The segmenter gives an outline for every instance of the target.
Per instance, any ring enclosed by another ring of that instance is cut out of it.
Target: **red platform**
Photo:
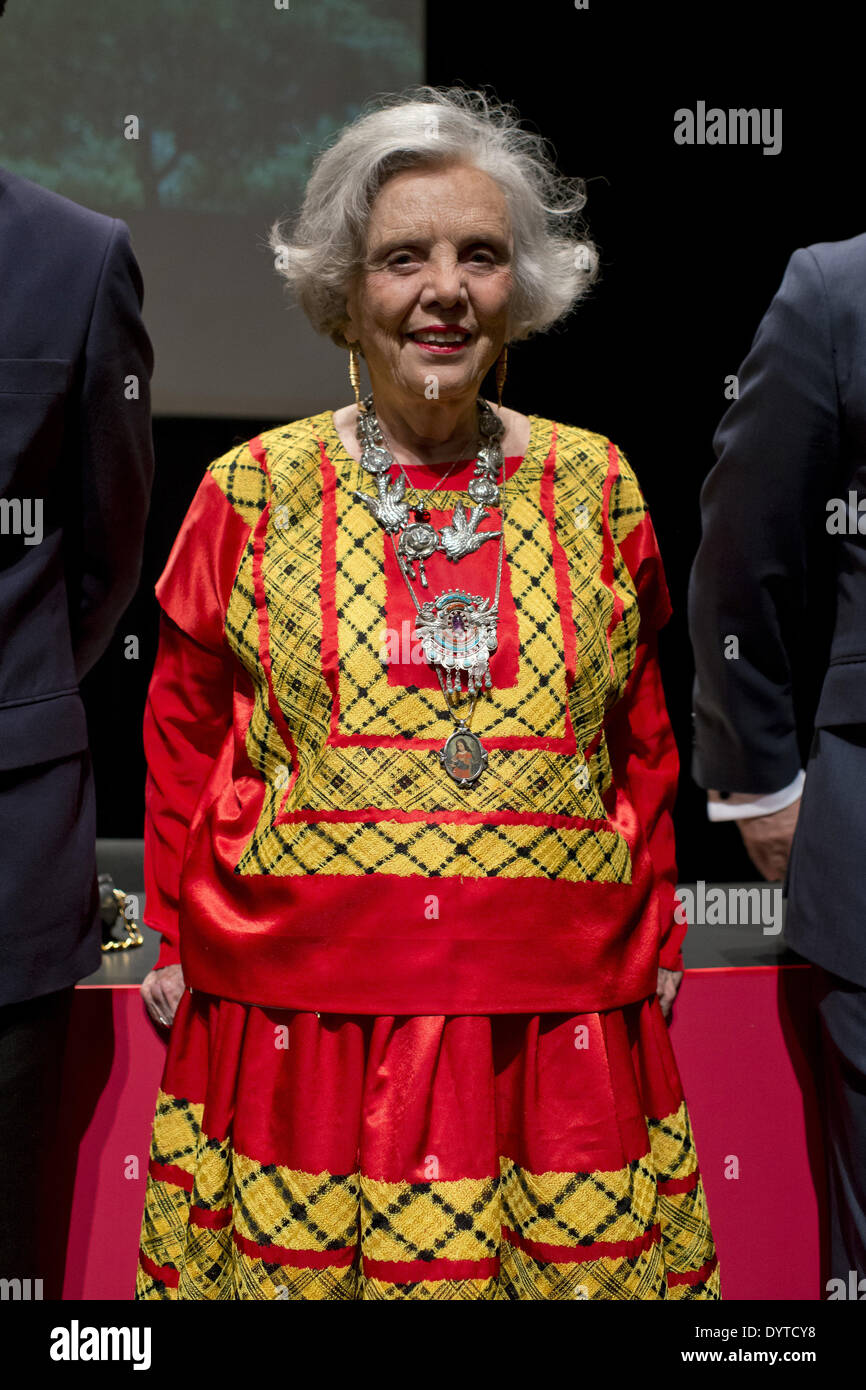
[[[809,1009],[809,966],[762,966],[688,970],[675,1007],[672,1037],[689,1106],[720,1262],[724,1299],[816,1300],[823,1296],[819,1252],[819,1218],[823,1216],[823,1167],[815,1079],[816,1039]],[[146,1015],[137,985],[76,987],[65,1071],[60,1133],[63,1156],[55,1190],[55,1264],[64,1260],[63,1297],[67,1299],[132,1298],[153,1111],[165,1053],[164,1037]]]

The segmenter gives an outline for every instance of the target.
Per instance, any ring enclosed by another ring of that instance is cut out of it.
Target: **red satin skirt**
[[[186,991],[175,1016],[155,1113],[136,1288],[136,1299],[719,1299],[719,1272],[689,1118],[658,998],[600,1014],[386,1017],[331,1015],[250,1006]]]

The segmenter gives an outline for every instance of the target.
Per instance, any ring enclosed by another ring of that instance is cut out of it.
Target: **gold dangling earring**
[[[507,344],[504,345],[496,364],[496,383],[499,409],[502,409],[502,392],[506,378],[508,349]]]
[[[359,359],[358,349],[356,342],[349,344],[349,377],[354,393],[356,405],[360,408],[361,403],[360,396],[360,382]]]

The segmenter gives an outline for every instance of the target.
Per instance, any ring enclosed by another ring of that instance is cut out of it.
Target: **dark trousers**
[[[814,995],[820,1026],[822,1057],[822,1091],[829,1206],[829,1278],[843,1280],[846,1290],[852,1288],[851,1271],[858,1282],[866,1277],[866,989],[813,964]],[[858,1296],[866,1296],[866,1283]]]
[[[0,1279],[45,1279],[48,1224],[52,1220],[51,1171],[60,1099],[63,1064],[73,985],[55,992],[0,1007]],[[45,1288],[43,1296],[59,1298],[61,1292]]]

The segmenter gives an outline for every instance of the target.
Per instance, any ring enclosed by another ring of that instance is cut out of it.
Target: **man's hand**
[[[665,968],[659,967],[657,977],[657,994],[660,1000],[663,1017],[668,1017],[683,977],[683,971],[675,972]]]
[[[141,994],[145,1001],[148,1011],[155,1022],[167,1028],[173,1021],[177,1007],[185,989],[182,967],[177,963],[149,973],[141,985]]]
[[[765,879],[778,882],[785,878],[800,807],[800,798],[778,812],[766,815],[747,818],[737,821],[746,850],[752,862]]]

